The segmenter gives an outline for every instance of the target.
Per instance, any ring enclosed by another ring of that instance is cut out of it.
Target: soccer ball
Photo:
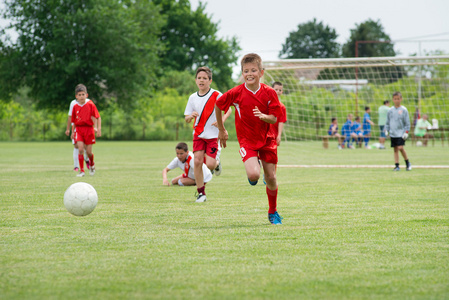
[[[91,213],[95,208],[98,202],[98,197],[96,191],[90,184],[83,182],[78,182],[73,184],[65,191],[64,198],[64,204],[67,210],[72,214],[76,216],[85,216]]]
[[[416,144],[416,146],[421,147],[423,145],[421,141],[417,141]]]

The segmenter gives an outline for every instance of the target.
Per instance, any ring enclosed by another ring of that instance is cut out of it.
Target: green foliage
[[[317,21],[314,17],[313,21],[306,22],[298,25],[297,31],[292,31],[287,38],[285,44],[283,44],[282,49],[279,54],[279,57],[284,58],[331,58],[338,57],[340,47],[336,40],[338,36],[335,30],[326,25],[326,26],[321,22],[317,23]]]
[[[384,32],[384,27],[380,24],[380,20],[376,21],[370,19],[360,24],[356,24],[356,28],[351,30],[351,34],[348,42],[342,46],[342,51],[343,57],[355,57],[355,51],[356,41],[373,41],[376,43],[362,43],[358,44],[358,57],[372,57],[391,56],[395,56],[394,45],[391,41],[389,35]]]
[[[223,90],[227,90],[233,86],[232,77],[232,67],[235,63],[237,59],[236,53],[240,50],[240,48],[235,37],[227,40],[217,38],[218,25],[213,23],[210,16],[205,13],[205,6],[202,2],[195,11],[192,11],[188,0],[155,0],[154,3],[160,5],[161,9],[161,14],[165,17],[167,21],[163,27],[160,39],[165,46],[165,50],[161,55],[161,70],[165,71],[172,70],[184,71],[185,70],[193,71],[200,66],[209,66],[213,72],[214,79],[219,89]]]

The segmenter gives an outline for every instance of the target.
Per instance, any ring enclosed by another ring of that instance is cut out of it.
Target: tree
[[[138,0],[130,1],[108,0],[27,1],[13,0],[6,2],[7,8],[2,16],[13,21],[11,26],[19,35],[16,42],[3,40],[0,45],[0,69],[5,71],[0,71],[0,96],[7,98],[23,86],[30,86],[32,96],[41,107],[66,108],[69,100],[74,97],[74,87],[79,83],[86,84],[90,95],[100,107],[104,105],[103,98],[113,96],[121,105],[130,105],[137,96],[145,93],[149,85],[154,81],[158,64],[158,53],[161,49],[158,38],[163,21],[156,6],[150,1]]]
[[[236,53],[240,50],[235,36],[229,40],[220,39],[217,37],[218,25],[213,23],[210,18],[204,11],[206,6],[201,2],[196,10],[192,12],[189,0],[154,0],[153,2],[161,7],[161,14],[165,16],[167,21],[163,28],[159,39],[163,42],[165,49],[161,56],[161,65],[164,72],[171,70],[180,71],[193,71],[200,66],[208,66],[213,72],[213,78],[220,90],[226,90],[233,86],[232,77],[232,67],[235,63],[237,59]]]
[[[351,33],[349,41],[343,45],[342,52],[344,57],[356,57],[355,53],[356,41],[374,41],[374,43],[358,43],[358,57],[372,57],[391,56],[395,56],[394,46],[389,35],[384,32],[384,28],[380,23],[380,21],[369,20],[357,25],[355,29],[351,29]]]
[[[338,35],[335,30],[326,25],[325,27],[322,22],[317,23],[316,18],[311,21],[298,25],[297,31],[291,31],[279,54],[279,57],[284,58],[331,58],[339,56],[339,44],[335,41]]]

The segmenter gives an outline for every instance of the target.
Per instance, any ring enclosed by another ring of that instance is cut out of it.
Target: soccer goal
[[[390,100],[390,107],[392,103],[392,94],[396,91],[400,91],[403,96],[402,104],[407,107],[410,115],[412,127],[420,115],[427,114],[430,122],[438,126],[438,130],[434,130],[433,134],[440,144],[443,137],[448,144],[449,128],[449,73],[449,55],[445,56],[405,57],[342,58],[338,59],[290,59],[264,62],[265,73],[264,77],[265,83],[270,85],[275,81],[281,82],[284,86],[284,94],[281,98],[287,109],[288,120],[284,130],[284,141],[322,141],[327,136],[332,117],[337,119],[340,133],[343,124],[349,114],[363,118],[365,107],[370,107],[370,118],[376,124],[372,127],[371,136],[371,144],[379,138],[378,115],[378,110],[385,100]],[[331,147],[337,147],[336,141]]]

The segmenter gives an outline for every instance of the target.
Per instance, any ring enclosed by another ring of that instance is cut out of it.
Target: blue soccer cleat
[[[276,225],[282,225],[282,220],[283,218],[279,215],[277,211],[276,212],[272,214],[268,214],[268,218],[271,224]]]
[[[257,184],[259,182],[257,181],[251,181],[248,177],[248,180],[249,184],[253,186]]]

